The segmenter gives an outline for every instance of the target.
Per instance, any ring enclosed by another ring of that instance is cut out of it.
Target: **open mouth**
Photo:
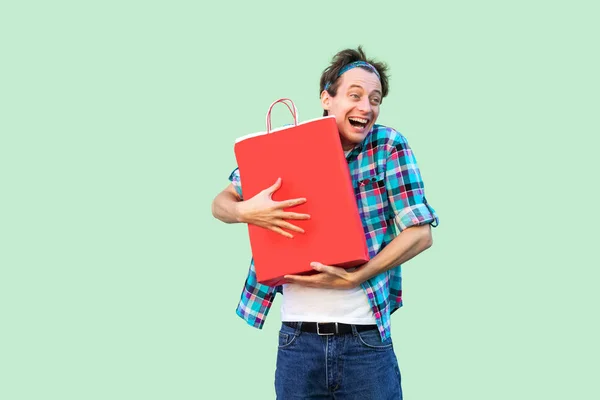
[[[352,126],[357,128],[364,129],[367,125],[369,121],[370,120],[362,118],[354,117],[348,117],[349,121]]]

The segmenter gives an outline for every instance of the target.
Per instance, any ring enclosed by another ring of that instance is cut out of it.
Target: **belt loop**
[[[300,321],[296,323],[296,327],[295,336],[299,336],[301,334],[302,322],[303,321]]]
[[[353,336],[357,337],[356,336],[358,335],[358,331],[357,330],[356,325],[352,324],[351,327]]]

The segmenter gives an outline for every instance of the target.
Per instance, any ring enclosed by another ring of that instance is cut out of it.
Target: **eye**
[[[379,105],[381,101],[379,98],[376,97],[371,99],[372,104],[377,105]]]
[[[360,96],[359,95],[355,93],[351,93],[350,96],[352,98],[356,99],[360,99]]]

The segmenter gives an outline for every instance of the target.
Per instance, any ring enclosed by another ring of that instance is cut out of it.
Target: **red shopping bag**
[[[253,225],[248,226],[250,241],[258,282],[269,285],[284,284],[283,276],[289,274],[311,274],[315,272],[309,264],[314,261],[346,268],[356,267],[363,264],[369,260],[365,235],[359,214],[347,162],[341,145],[335,117],[329,116],[298,123],[297,109],[290,99],[279,99],[272,103],[268,110],[266,120],[266,131],[241,137],[235,143],[234,150],[238,165],[244,199],[249,199],[272,185],[278,178],[282,179],[281,188],[273,194],[273,200],[278,201],[304,197],[307,203],[288,209],[293,212],[311,214],[310,220],[289,221],[305,230],[305,234],[295,233],[293,239],[287,238],[275,232]],[[271,111],[276,103],[285,103],[294,118],[294,126],[271,129]]]

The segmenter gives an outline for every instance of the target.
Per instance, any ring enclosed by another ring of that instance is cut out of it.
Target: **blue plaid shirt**
[[[369,254],[372,258],[394,239],[403,230],[412,226],[430,224],[435,227],[438,223],[438,218],[433,208],[427,203],[424,193],[424,187],[416,160],[404,136],[394,129],[380,125],[375,125],[362,143],[354,148],[346,157],[350,171],[356,199],[366,238]],[[386,339],[391,335],[390,314],[402,306],[402,289],[401,266],[399,265],[362,283],[362,287],[366,294],[375,317],[382,340]],[[264,323],[277,292],[282,293],[282,286],[271,287],[257,283],[253,260],[252,261],[236,313],[249,324],[260,329]],[[242,197],[242,188],[237,167],[228,178]]]

